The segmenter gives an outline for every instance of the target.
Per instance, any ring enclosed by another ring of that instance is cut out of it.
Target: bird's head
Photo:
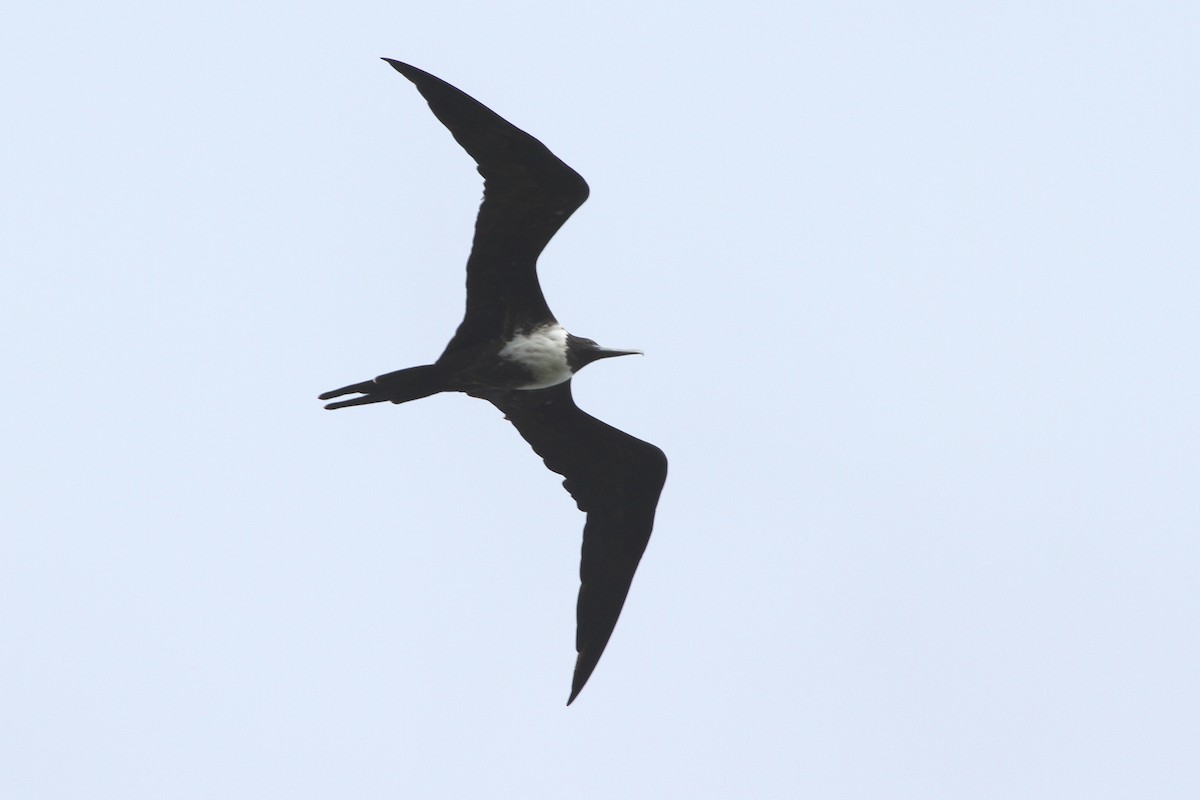
[[[602,347],[593,340],[568,334],[567,347],[567,360],[572,372],[577,372],[591,362],[606,358],[629,355],[639,355],[644,354],[639,350],[627,350]]]

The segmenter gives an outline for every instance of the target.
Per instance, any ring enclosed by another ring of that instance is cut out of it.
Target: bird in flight
[[[556,232],[589,195],[586,181],[541,143],[450,84],[407,63],[383,59],[416,86],[436,116],[475,161],[484,181],[484,194],[467,263],[466,314],[446,348],[434,363],[392,372],[321,394],[320,400],[356,395],[324,406],[329,410],[386,401],[398,404],[443,392],[460,392],[489,401],[499,409],[551,470],[565,477],[563,484],[586,516],[580,569],[581,585],[577,601],[576,662],[568,704],[574,701],[594,670],[612,634],[653,527],[654,516],[667,473],[667,458],[657,447],[601,422],[578,408],[571,395],[571,377],[585,366],[600,359],[641,353],[635,350],[610,349],[567,332],[553,316],[541,291],[536,271],[536,259]]]

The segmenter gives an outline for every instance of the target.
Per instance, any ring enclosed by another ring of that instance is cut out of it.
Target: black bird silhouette
[[[451,390],[488,400],[505,414],[550,470],[564,476],[564,485],[585,515],[577,610],[576,663],[568,705],[575,699],[594,670],[610,638],[651,533],[657,504],[666,478],[668,460],[660,449],[589,416],[574,404],[570,386],[571,376],[592,361],[641,351],[609,349],[567,333],[550,312],[537,279],[536,260],[551,238],[590,193],[585,181],[542,144],[455,87],[419,69],[391,59],[383,59],[417,86],[437,117],[476,162],[485,182],[467,269],[466,316],[440,357],[432,364],[397,371],[322,394],[322,401],[353,393],[359,396],[325,405],[329,409],[387,401],[400,403]]]

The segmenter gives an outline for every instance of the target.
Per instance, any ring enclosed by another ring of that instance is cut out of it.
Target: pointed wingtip
[[[568,707],[578,697],[590,678],[598,662],[598,657],[592,658],[590,652],[586,658],[583,652],[577,655],[575,670],[572,677],[572,689],[567,703]]]
[[[415,80],[413,73],[420,73],[421,71],[410,65],[392,58],[384,57],[380,58],[387,63],[403,75],[410,80]]]

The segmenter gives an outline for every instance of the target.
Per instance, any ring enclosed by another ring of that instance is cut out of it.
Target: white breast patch
[[[499,355],[506,360],[517,362],[531,373],[532,379],[528,384],[518,387],[522,389],[539,389],[560,384],[571,378],[572,374],[567,364],[567,332],[561,325],[555,324],[536,329],[527,334],[518,334],[500,350]]]

